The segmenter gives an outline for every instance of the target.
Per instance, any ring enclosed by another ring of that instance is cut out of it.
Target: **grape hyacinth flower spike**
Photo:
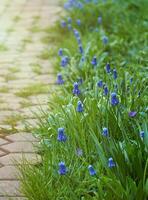
[[[106,72],[109,73],[111,72],[110,64],[108,62],[106,65]]]
[[[92,65],[95,66],[97,65],[97,60],[96,56],[94,56],[91,62]]]
[[[65,142],[67,140],[67,136],[65,134],[64,128],[58,128],[58,133],[57,140],[60,142]]]
[[[109,129],[105,127],[104,126],[102,135],[106,137],[109,135],[108,130]]]
[[[66,67],[68,63],[68,58],[69,57],[65,56],[63,57],[62,57],[61,61],[61,65],[62,67]]]
[[[101,24],[102,22],[102,17],[100,15],[98,18],[98,23]]]
[[[106,45],[107,45],[108,41],[108,37],[107,36],[103,36],[102,39],[103,44]]]
[[[61,22],[61,26],[62,28],[66,27],[67,24],[66,23],[63,19]]]
[[[103,88],[103,81],[101,79],[99,82],[98,80],[97,86],[101,88],[102,86]]]
[[[105,96],[108,95],[108,91],[109,93],[108,88],[107,86],[106,86],[104,86],[104,94]]]
[[[114,91],[112,94],[111,92],[111,104],[114,106],[119,104],[119,99],[118,101],[117,95]]]
[[[140,131],[140,135],[139,133],[141,139],[144,139],[144,131]]]
[[[80,93],[79,86],[79,85],[76,81],[73,86],[74,87],[73,90],[73,94],[76,95],[80,95],[81,91]]]
[[[77,106],[77,112],[83,112],[84,110],[83,105],[81,101],[78,101]]]
[[[135,111],[131,111],[128,113],[129,117],[130,117],[134,118],[137,114],[137,112]]]
[[[113,78],[116,79],[117,79],[117,72],[115,68],[113,71]]]
[[[63,56],[63,49],[61,47],[58,52],[59,57],[60,56]]]
[[[111,168],[115,167],[116,166],[115,162],[114,162],[112,157],[111,156],[108,160],[108,167]]]
[[[59,73],[57,76],[57,84],[61,85],[64,84],[64,81],[61,74]]]
[[[96,175],[96,172],[92,165],[89,165],[88,168],[90,175],[92,176]]]
[[[59,164],[59,168],[58,173],[61,175],[66,175],[67,171],[67,170],[66,166],[64,162],[60,162]]]
[[[77,19],[76,22],[79,27],[81,24],[81,20],[79,19]]]

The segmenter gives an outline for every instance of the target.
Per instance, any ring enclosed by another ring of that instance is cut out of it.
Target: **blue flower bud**
[[[77,112],[83,112],[84,111],[82,102],[80,101],[78,101],[77,106]]]
[[[65,56],[61,58],[61,65],[62,67],[66,67],[69,61],[68,57],[66,56]]]
[[[83,49],[82,45],[79,45],[79,51],[82,55],[83,53]]]
[[[60,56],[63,56],[63,49],[61,47],[58,52],[59,57]]]
[[[135,111],[131,111],[128,113],[129,117],[133,117],[132,118],[136,116],[137,112]]]
[[[92,65],[95,66],[97,65],[97,60],[96,56],[94,56],[91,62]]]
[[[111,72],[110,64],[108,62],[106,65],[106,72],[109,73]]]
[[[83,150],[79,148],[77,148],[76,153],[78,157],[81,157],[83,154]]]
[[[103,130],[103,134],[102,132],[103,136],[107,137],[109,135],[108,130],[109,129],[104,127]]]
[[[102,17],[100,15],[98,18],[98,23],[101,24],[102,22]]]
[[[72,30],[72,25],[70,24],[68,24],[68,30]]]
[[[107,86],[106,86],[104,86],[104,94],[105,96],[108,95],[108,91],[109,93],[108,88]]]
[[[96,175],[96,172],[91,164],[90,166],[89,164],[88,169],[91,176],[92,176]]]
[[[98,80],[97,86],[101,88],[102,86],[103,88],[103,81],[101,79],[99,82]]]
[[[60,84],[64,84],[64,81],[61,74],[59,73],[57,76],[57,84],[62,85]]]
[[[73,90],[73,94],[78,95],[81,93],[79,89],[79,85],[76,81],[73,86],[74,87]]]
[[[143,138],[144,140],[144,131],[140,131],[140,134],[139,134],[142,140]]]
[[[67,137],[64,132],[64,128],[58,128],[58,133],[57,140],[61,142],[65,142],[67,139]]]
[[[114,91],[112,94],[111,92],[111,104],[114,106],[119,104],[119,99],[118,101],[117,95]]]
[[[115,162],[114,162],[112,157],[111,156],[108,160],[108,167],[111,168],[115,167],[116,166]]]
[[[72,21],[71,17],[68,17],[67,19],[68,23],[71,23]]]
[[[108,42],[108,37],[107,36],[103,36],[102,39],[103,44],[106,45]]]
[[[61,175],[66,175],[67,171],[67,169],[64,162],[60,162],[59,164],[59,168],[58,173]]]
[[[77,19],[76,22],[79,27],[81,24],[81,20],[79,19]]]
[[[61,22],[61,26],[62,28],[66,27],[67,24],[66,23],[63,19]]]
[[[113,78],[116,79],[117,79],[117,72],[115,68],[113,71]]]

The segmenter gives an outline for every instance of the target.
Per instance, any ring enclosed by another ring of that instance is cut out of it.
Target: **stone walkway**
[[[36,116],[45,116],[44,109],[47,113],[47,105],[49,89],[55,82],[54,71],[52,67],[52,62],[49,62],[51,49],[54,47],[49,46],[48,40],[48,36],[50,33],[49,29],[57,19],[62,9],[58,6],[58,0],[0,0],[0,200],[13,199],[17,200],[18,199],[23,200],[23,196],[19,191],[19,181],[16,175],[18,173],[15,165],[20,164],[21,160],[25,158],[29,162],[33,164],[41,160],[34,147],[37,145],[37,141],[29,132],[36,124]]]

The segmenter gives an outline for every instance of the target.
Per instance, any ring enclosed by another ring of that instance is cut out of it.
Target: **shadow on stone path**
[[[37,144],[37,140],[29,133],[26,133],[25,124],[31,124],[32,127],[36,125],[36,120],[32,111],[40,115],[41,114],[38,108],[42,107],[42,109],[47,111],[47,104],[49,89],[55,82],[54,73],[52,67],[52,63],[49,62],[49,57],[48,53],[52,47],[43,40],[47,35],[46,29],[55,23],[62,9],[58,5],[58,0],[1,0],[0,3],[0,76],[0,200],[10,199],[9,198],[17,200],[17,199],[24,200],[23,196],[19,191],[19,181],[16,175],[18,173],[15,165],[14,158],[18,163],[25,157],[27,161],[31,162],[33,164],[40,161],[40,157],[33,146]]]

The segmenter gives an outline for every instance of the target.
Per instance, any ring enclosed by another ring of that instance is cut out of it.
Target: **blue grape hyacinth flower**
[[[99,82],[98,80],[97,86],[101,88],[102,86],[103,88],[103,81],[101,79]]]
[[[81,101],[78,101],[77,106],[77,110],[76,108],[77,112],[83,112],[84,110],[83,105]]]
[[[90,175],[92,176],[96,175],[96,172],[92,165],[89,165],[88,168]]]
[[[92,65],[95,66],[97,65],[97,60],[96,56],[94,56],[91,62]]]
[[[79,51],[82,55],[83,53],[83,49],[82,45],[79,45]]]
[[[102,135],[106,137],[109,135],[108,128],[104,127],[103,130]]]
[[[108,167],[111,168],[115,167],[116,166],[115,162],[114,162],[112,157],[111,156],[108,160]]]
[[[64,84],[64,80],[63,79],[62,74],[58,73],[57,78],[57,84],[61,85]]]
[[[58,173],[61,175],[66,175],[67,171],[67,170],[66,166],[64,162],[60,162],[59,164],[59,168]]]
[[[119,104],[119,99],[118,101],[117,95],[114,91],[112,94],[111,92],[111,104],[114,106]]]
[[[135,111],[131,111],[128,113],[129,117],[130,117],[134,118],[137,114],[137,112]]]
[[[58,128],[58,133],[57,140],[60,142],[65,142],[67,139],[67,137],[65,133],[64,128]]]
[[[98,23],[101,24],[102,22],[102,17],[100,15],[98,18]]]
[[[66,23],[63,19],[61,22],[61,26],[62,28],[66,27],[67,24]]]
[[[61,59],[61,65],[62,67],[66,67],[68,63],[69,59],[68,60],[68,56],[63,56]]]
[[[81,91],[80,93],[79,86],[79,85],[76,81],[73,86],[74,87],[73,90],[73,94],[76,95],[80,95]]]
[[[103,36],[102,39],[103,44],[106,45],[107,45],[108,41],[108,37],[107,36]]]
[[[60,56],[63,56],[63,49],[61,47],[58,52],[59,57]]]
[[[108,95],[109,91],[107,86],[104,86],[104,94],[105,96]]]
[[[144,139],[144,131],[140,131],[139,136],[140,134],[141,139]]]
[[[117,79],[117,72],[115,68],[113,71],[113,78],[116,79]]]
[[[71,23],[72,21],[71,17],[68,17],[67,19],[68,23]]]
[[[76,22],[79,27],[81,24],[81,20],[79,19],[77,19]]]
[[[106,66],[106,72],[109,73],[111,72],[111,68],[109,63],[107,63]]]
[[[77,148],[76,151],[76,155],[79,157],[83,156],[83,150],[81,148]]]

